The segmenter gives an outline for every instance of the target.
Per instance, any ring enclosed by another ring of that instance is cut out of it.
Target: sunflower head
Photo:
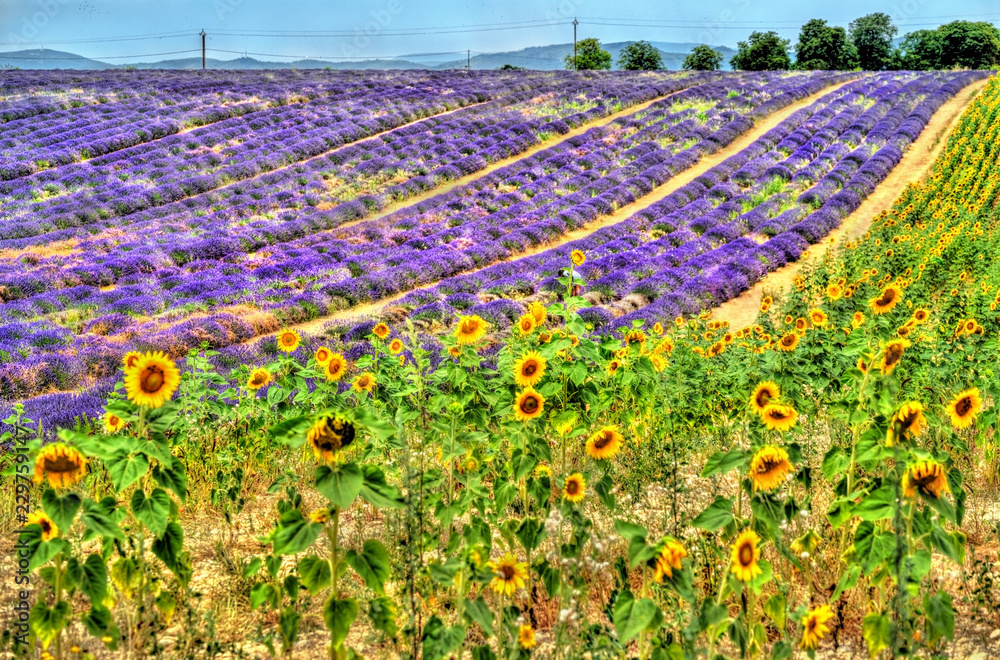
[[[852,327],[857,328],[861,326],[865,321],[865,317],[863,313],[857,310],[852,317]]]
[[[461,347],[456,345],[457,346],[452,346],[448,348],[448,353],[451,357],[456,358],[460,357],[461,353]]]
[[[460,317],[454,335],[459,345],[469,344],[473,344],[479,341],[485,334],[487,329],[487,325],[486,321],[477,315]]]
[[[874,314],[878,315],[887,313],[893,309],[902,299],[902,292],[896,285],[889,285],[884,288],[879,296],[877,296],[869,301],[869,306]]]
[[[348,366],[346,358],[340,353],[332,353],[325,366],[325,373],[327,380],[332,382],[340,380],[346,373]]]
[[[796,330],[801,331],[807,329],[807,322],[805,318],[800,317],[795,320],[795,326]]]
[[[552,338],[552,334],[547,331],[541,331],[538,336],[539,343],[549,343]]]
[[[80,481],[85,476],[87,462],[83,455],[76,449],[62,443],[55,443],[44,446],[36,457],[34,468],[34,480],[39,484],[46,478],[52,488],[68,488]]]
[[[329,515],[330,511],[326,508],[322,508],[311,511],[309,515],[309,519],[314,523],[323,524],[329,521]]]
[[[313,424],[307,433],[307,439],[312,447],[316,458],[325,462],[331,461],[337,452],[347,447],[353,443],[356,433],[353,424],[337,417],[320,417]]]
[[[123,358],[123,368],[127,370],[135,367],[140,357],[140,353],[134,351],[130,351],[125,354]]]
[[[326,365],[330,358],[332,354],[329,348],[322,346],[315,351],[314,357],[316,361],[319,365]]]
[[[774,403],[768,403],[760,414],[761,419],[767,428],[771,430],[786,431],[790,429],[795,425],[797,418],[797,413],[792,406]]]
[[[818,646],[820,641],[830,632],[830,628],[827,624],[830,620],[836,618],[829,605],[824,604],[812,610],[805,615],[802,620],[802,640],[801,644],[802,648],[809,650],[815,650]]]
[[[613,426],[606,426],[599,430],[589,437],[585,445],[586,453],[592,458],[596,460],[604,460],[612,458],[620,449],[624,440],[623,435]]]
[[[761,539],[752,529],[745,529],[736,539],[731,550],[731,571],[741,582],[749,582],[764,572],[758,564],[761,552],[758,546]]]
[[[772,401],[777,401],[780,397],[780,390],[777,384],[772,381],[762,381],[755,389],[751,396],[750,403],[751,409],[758,414],[762,414],[766,406]]]
[[[915,310],[912,319],[918,323],[922,323],[926,322],[929,317],[929,311],[923,308],[919,308]]]
[[[756,491],[765,492],[770,492],[779,488],[792,469],[787,451],[781,447],[771,446],[765,446],[756,452],[751,461],[750,476]]]
[[[577,503],[582,501],[585,496],[585,480],[582,474],[578,473],[572,473],[566,480],[563,489],[563,498],[570,502]]]
[[[826,290],[827,296],[831,301],[835,301],[840,299],[843,295],[843,289],[840,285],[836,284],[830,284]]]
[[[518,562],[516,558],[512,553],[508,552],[498,560],[488,562],[487,566],[493,571],[494,575],[490,585],[494,592],[510,597],[519,589],[524,588],[528,577],[527,562]]]
[[[162,352],[147,352],[138,359],[133,367],[125,371],[125,386],[128,399],[137,405],[152,408],[159,408],[170,399],[180,384],[180,373],[175,363]]]
[[[404,347],[402,340],[398,338],[394,338],[389,344],[389,348],[390,352],[394,355],[398,355],[403,351]]]
[[[683,545],[675,539],[671,537],[665,537],[658,545],[658,553],[651,562],[655,570],[654,575],[654,581],[657,583],[663,583],[664,581],[673,577],[673,570],[682,570],[682,560],[687,556],[687,552]]]
[[[514,363],[514,381],[520,387],[531,387],[539,383],[543,379],[547,364],[546,359],[539,353],[534,351],[528,353]]]
[[[518,633],[518,643],[521,648],[525,650],[529,650],[535,647],[537,643],[535,632],[532,626],[528,624],[519,626]]]
[[[642,344],[646,341],[647,337],[643,331],[638,329],[634,329],[628,331],[624,336],[624,340],[627,345]]]
[[[271,376],[267,369],[263,368],[255,368],[251,373],[248,379],[246,387],[251,391],[256,391],[268,385],[271,381]]]
[[[529,305],[528,311],[532,316],[535,322],[535,325],[540,327],[545,323],[547,316],[547,311],[545,306],[539,302],[534,302]]]
[[[383,340],[387,338],[390,334],[390,330],[387,324],[383,323],[377,323],[372,330],[372,334],[376,336],[378,339]]]
[[[952,426],[957,429],[964,429],[969,427],[974,423],[976,415],[981,411],[983,401],[980,392],[977,388],[970,388],[960,392],[947,406],[947,410]]]
[[[570,257],[573,264],[578,267],[583,265],[586,260],[585,254],[579,250],[572,250]]]
[[[517,324],[518,332],[523,336],[531,334],[534,330],[536,326],[536,322],[534,316],[529,313],[520,317]]]
[[[779,350],[789,352],[794,351],[799,341],[799,335],[793,332],[788,332],[783,335],[776,345]]]
[[[654,372],[660,373],[664,371],[667,365],[667,360],[661,355],[657,354],[653,354],[650,356],[650,360],[653,366]]]
[[[904,495],[909,498],[914,498],[917,490],[926,497],[931,497],[938,500],[944,492],[949,492],[949,488],[944,467],[938,462],[931,460],[922,460],[910,466],[904,474],[902,488]]]
[[[517,420],[522,421],[528,421],[538,417],[542,414],[544,407],[544,397],[532,387],[529,386],[517,394],[513,406],[514,413]]]
[[[918,436],[927,422],[923,414],[923,407],[921,403],[916,401],[903,404],[891,418],[886,437],[886,446],[892,446],[900,440],[909,439]]]
[[[814,309],[809,312],[809,319],[814,327],[821,327],[826,325],[828,318],[827,314],[823,311],[819,309]]]
[[[289,354],[297,350],[301,341],[300,335],[294,330],[288,329],[279,333],[277,339],[277,344],[278,350],[284,353]]]
[[[117,416],[110,412],[106,412],[104,416],[104,423],[105,431],[110,434],[116,433],[127,426],[126,422]]]
[[[899,338],[890,341],[884,346],[879,365],[882,373],[887,375],[892,373],[892,372],[902,359],[905,349],[911,346],[911,342],[904,338]]]
[[[365,372],[355,378],[352,384],[353,389],[358,392],[371,392],[376,386],[375,375],[369,372]]]
[[[27,515],[27,525],[38,525],[41,529],[41,535],[42,541],[47,542],[59,536],[59,527],[42,511],[36,511]]]
[[[662,324],[658,322],[654,324],[652,330],[653,334],[657,336],[661,336],[664,331]]]

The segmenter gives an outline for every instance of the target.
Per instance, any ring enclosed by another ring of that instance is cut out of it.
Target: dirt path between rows
[[[855,81],[851,80],[829,86],[762,119],[749,131],[726,147],[709,156],[705,156],[693,166],[678,174],[653,192],[632,203],[619,208],[612,214],[603,216],[579,229],[564,234],[558,240],[538,245],[530,249],[484,267],[462,273],[467,275],[495,265],[535,255],[584,238],[603,228],[620,222],[664,198],[690,182],[724,160],[741,151],[797,111],[811,104],[823,96],[834,92]],[[373,302],[353,307],[290,327],[301,333],[314,333],[330,322],[355,317],[366,317],[374,314],[413,292],[437,286],[435,282]],[[635,106],[616,114],[620,115],[639,112],[662,98]],[[261,335],[244,343],[251,343],[265,337],[274,336],[277,332]],[[511,160],[527,157],[533,150],[529,150]],[[472,177],[482,176],[492,170],[487,168]],[[605,123],[613,122],[617,117],[610,115]],[[437,189],[434,194],[440,194],[443,190]],[[406,204],[417,203],[411,199]],[[594,128],[594,123],[587,128]]]
[[[873,193],[824,240],[809,247],[796,262],[787,265],[769,274],[742,294],[713,309],[712,319],[728,320],[733,331],[752,325],[755,320],[765,291],[771,294],[782,293],[792,288],[794,279],[806,265],[815,264],[825,256],[831,247],[858,238],[866,232],[875,216],[891,207],[909,183],[922,181],[946,145],[948,135],[958,123],[965,108],[987,84],[988,79],[972,82],[938,109],[915,141],[903,155],[902,159]]]

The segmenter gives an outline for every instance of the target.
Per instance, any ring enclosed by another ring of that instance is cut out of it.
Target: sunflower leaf
[[[701,474],[703,478],[726,473],[746,462],[747,452],[741,449],[735,449],[727,453],[719,452],[714,453],[706,462]]]
[[[324,604],[323,611],[324,622],[331,635],[331,642],[335,650],[339,649],[346,639],[349,629],[358,616],[358,605],[356,599],[338,599],[332,594]]]
[[[318,468],[315,474],[315,488],[340,509],[347,509],[361,492],[364,481],[364,477],[360,468],[355,463],[348,463],[332,469],[325,465]]]
[[[144,491],[138,489],[133,493],[130,504],[133,513],[139,521],[143,523],[154,535],[161,535],[166,529],[170,508],[170,501],[169,496],[164,490],[157,488],[147,497]]]
[[[623,646],[636,637],[643,631],[651,627],[662,614],[653,600],[647,599],[636,600],[631,591],[626,590],[620,593],[615,603],[613,611],[613,622],[618,633],[619,641]]]
[[[386,597],[379,597],[369,602],[369,618],[374,628],[384,633],[391,638],[395,638],[398,632],[398,628],[396,622],[396,606],[390,598]]]
[[[168,568],[173,572],[177,574],[182,567],[181,562],[181,552],[183,548],[183,531],[180,525],[176,522],[171,522],[166,525],[164,533],[153,541],[151,548],[154,555],[161,559]]]
[[[89,555],[82,565],[82,573],[79,583],[81,589],[88,597],[92,603],[101,603],[107,595],[107,585],[108,575],[106,565],[100,555],[95,553]]]
[[[302,583],[312,596],[316,595],[331,584],[330,562],[315,556],[307,556],[300,561],[298,567],[298,572]]]
[[[44,511],[60,531],[60,535],[67,535],[77,512],[82,504],[81,498],[74,493],[68,493],[61,497],[52,489],[47,489],[42,496],[42,506]]]
[[[494,635],[493,625],[494,617],[493,613],[481,596],[475,600],[465,599],[464,604],[464,616],[466,620],[470,624],[474,622],[480,625],[488,638]]]
[[[362,551],[359,553],[354,550],[349,550],[345,557],[348,563],[362,578],[367,586],[380,595],[385,595],[384,585],[390,576],[389,556],[383,544],[379,540],[370,539],[364,543]]]
[[[388,484],[383,471],[375,466],[362,465],[363,483],[360,493],[361,497],[374,506],[381,508],[393,508],[398,509],[405,508],[405,500],[397,488]]]
[[[867,495],[853,510],[853,514],[862,519],[874,522],[892,517],[895,509],[896,496],[893,488],[888,486],[884,486]]]
[[[732,501],[722,497],[717,497],[715,501],[699,514],[691,523],[692,526],[710,531],[714,531],[722,528],[733,522],[732,507]]]
[[[149,462],[144,454],[134,454],[130,455],[120,452],[105,463],[113,484],[117,492],[122,492],[141,478],[149,470]]]
[[[279,523],[272,536],[273,551],[275,555],[293,555],[304,551],[311,547],[322,530],[322,524],[308,522],[297,509],[292,509],[281,516]]]

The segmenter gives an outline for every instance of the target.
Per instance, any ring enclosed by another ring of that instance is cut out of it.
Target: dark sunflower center
[[[967,396],[962,398],[956,403],[955,408],[957,414],[962,417],[966,416],[972,408],[972,402],[970,397]]]
[[[792,335],[785,335],[781,341],[782,345],[787,346],[794,345],[795,341],[795,337]]]
[[[462,321],[461,330],[464,334],[470,334],[475,332],[478,325],[475,321],[471,320]]]
[[[45,472],[57,474],[60,473],[71,473],[77,470],[79,466],[77,462],[68,456],[61,455],[55,458],[46,457],[43,462]]]
[[[610,433],[601,433],[595,440],[594,445],[595,449],[602,449],[609,445],[612,441],[612,437]]]
[[[895,297],[895,292],[891,289],[886,291],[877,299],[876,304],[879,306],[885,306],[891,304]]]
[[[140,378],[140,386],[143,391],[150,394],[158,393],[164,384],[164,373],[162,369],[157,366],[149,366],[143,372]]]
[[[742,566],[747,567],[751,565],[753,561],[753,549],[751,543],[745,543],[739,548],[738,557],[739,561]]]
[[[539,402],[537,398],[533,396],[527,396],[522,402],[520,407],[523,412],[528,413],[533,413],[537,411],[539,407]]]
[[[818,621],[815,617],[810,617],[806,623],[806,628],[808,632],[813,633],[818,625]]]
[[[538,368],[537,363],[530,361],[523,366],[522,373],[527,376],[532,376],[537,372]]]
[[[294,336],[289,334],[282,335],[282,343],[287,346],[293,345],[295,341]]]
[[[772,457],[768,457],[763,459],[758,468],[757,473],[761,475],[767,474],[779,467],[780,461]]]
[[[113,426],[117,426],[121,420],[112,414],[109,418],[109,423]]]
[[[772,396],[771,392],[767,389],[763,389],[757,394],[756,402],[759,407],[764,407],[771,400]]]
[[[768,414],[770,418],[774,420],[779,421],[783,420],[787,418],[787,416],[785,412],[779,409],[771,409]]]
[[[48,520],[42,520],[38,522],[44,534],[49,534],[52,529],[51,525]]]
[[[318,359],[322,361],[326,360],[328,358],[328,354],[324,351],[320,351],[317,355]]]
[[[513,579],[515,575],[515,570],[513,566],[506,564],[499,566],[499,571],[504,581],[509,581]]]
[[[365,388],[369,386],[370,383],[368,377],[364,376],[362,377],[361,377],[359,381],[359,385],[361,388]]]
[[[567,494],[572,495],[576,495],[579,491],[579,483],[575,480],[569,480],[566,485],[566,490]]]
[[[902,347],[895,343],[886,349],[886,365],[891,366],[898,362],[901,358],[903,353]]]

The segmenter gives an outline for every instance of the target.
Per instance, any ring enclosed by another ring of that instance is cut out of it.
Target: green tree
[[[928,70],[941,68],[941,36],[939,30],[918,30],[905,35],[899,49],[899,68],[913,70]]]
[[[786,70],[790,68],[791,64],[788,52],[790,42],[779,37],[775,31],[761,32],[754,31],[746,42],[738,42],[738,51],[730,60],[731,65],[734,69],[750,71],[771,70]]]
[[[572,53],[566,56],[564,62],[567,70],[611,70],[612,58],[610,53],[602,48],[600,42],[597,38],[587,38],[578,42],[577,49],[577,57],[575,63]]]
[[[621,50],[618,60],[618,66],[621,70],[644,71],[664,69],[664,65],[660,51],[647,41],[630,42],[626,47]]]
[[[506,63],[496,69],[499,70],[504,71],[521,70],[525,70],[525,67],[516,66],[508,63]]]
[[[704,43],[696,46],[685,58],[682,65],[684,70],[718,70],[721,66],[723,59],[723,54],[713,49]]]
[[[848,39],[845,28],[828,26],[825,20],[811,19],[801,29],[797,46],[795,68],[805,70],[847,70],[855,68],[858,63],[857,52]]]
[[[849,25],[849,33],[852,43],[856,49],[860,65],[863,70],[878,71],[887,69],[893,66],[893,48],[892,41],[897,32],[897,28],[892,24],[891,19],[887,14],[879,12],[867,15],[854,20]]]
[[[1000,30],[988,22],[955,21],[941,26],[938,30],[941,48],[940,64],[944,68],[956,67],[977,69],[994,67],[1000,64]]]

